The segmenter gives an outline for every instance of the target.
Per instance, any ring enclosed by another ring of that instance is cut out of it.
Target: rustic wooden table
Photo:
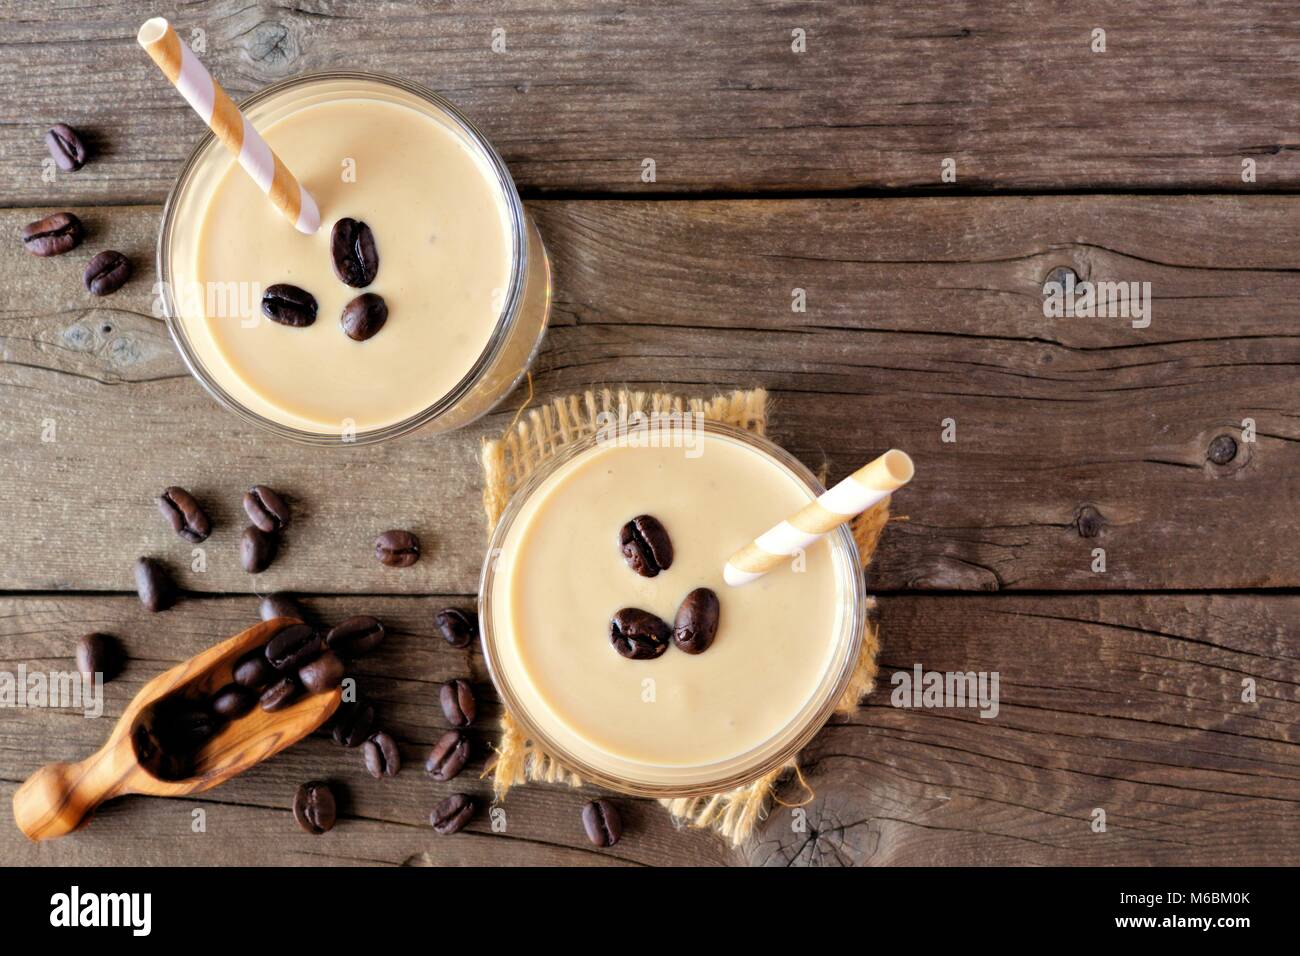
[[[1300,116],[1300,36],[1290,2],[1022,4],[793,2],[785,4],[532,2],[84,3],[55,6],[0,0],[0,235],[56,209],[74,208],[91,230],[86,247],[61,259],[35,260],[14,241],[0,243],[0,670],[67,668],[76,636],[93,629],[119,635],[132,657],[97,721],[67,710],[0,709],[0,800],[42,763],[84,757],[146,679],[253,620],[259,591],[296,590],[322,621],[373,612],[397,633],[360,673],[414,765],[443,728],[438,683],[467,672],[498,714],[480,654],[451,650],[433,634],[432,610],[473,596],[484,543],[477,447],[509,422],[525,392],[467,431],[339,452],[291,446],[242,425],[189,378],[150,302],[160,204],[202,127],[134,44],[134,29],[151,13],[166,13],[234,96],[301,71],[349,66],[399,73],[445,93],[481,124],[507,160],[553,255],[557,289],[552,328],[535,371],[536,402],[596,383],[688,391],[760,385],[773,393],[772,437],[835,479],[892,444],[910,450],[919,468],[868,574],[883,626],[882,685],[850,720],[833,720],[802,757],[816,796],[801,834],[778,806],[753,845],[734,852],[709,833],[676,831],[655,803],[622,799],[630,834],[610,852],[588,846],[577,818],[587,793],[534,785],[510,794],[505,833],[482,817],[460,837],[440,838],[423,821],[444,790],[415,767],[381,783],[321,735],[194,801],[122,799],[76,837],[37,846],[0,821],[0,859],[7,863],[1251,864],[1300,862],[1300,387]],[[1057,268],[1086,279],[1151,282],[1151,321],[1044,317],[1042,282]],[[240,491],[256,480],[292,492],[297,518],[280,560],[253,580],[236,563]],[[891,707],[890,674],[923,668],[1000,673],[1000,713]],[[156,516],[151,498],[172,482],[196,491],[218,521],[204,574]],[[348,817],[326,838],[299,833],[287,810],[296,784],[314,776],[339,782]],[[132,593],[130,563],[141,553],[166,558],[192,595],[171,612],[149,616]],[[88,132],[99,159],[81,172],[42,180],[43,129],[58,120]],[[131,255],[137,276],[113,297],[95,301],[80,288],[86,251],[113,247]],[[410,572],[385,572],[367,553],[375,531],[413,526],[431,547]],[[191,832],[194,809],[206,811],[206,833]]]

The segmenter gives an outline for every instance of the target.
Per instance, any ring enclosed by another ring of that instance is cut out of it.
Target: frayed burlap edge
[[[761,434],[766,434],[768,396],[764,389],[738,390],[706,400],[661,393],[607,388],[572,395],[521,413],[500,439],[484,441],[481,456],[485,477],[483,499],[490,535],[513,493],[541,463],[572,442],[595,433],[601,413],[612,413],[621,421],[634,414],[686,412]],[[724,793],[659,800],[679,825],[713,829],[736,846],[744,843],[764,816],[775,788],[783,776],[799,772],[794,758],[750,784]],[[525,735],[510,713],[502,712],[501,737],[486,773],[491,773],[495,796],[501,800],[516,783],[539,782],[581,786],[581,779]],[[880,638],[873,615],[868,615],[860,654],[849,683],[834,710],[839,714],[851,712],[874,687]],[[853,531],[865,568],[889,519],[889,498],[854,520]],[[811,799],[812,792],[800,775],[806,793],[803,803]]]

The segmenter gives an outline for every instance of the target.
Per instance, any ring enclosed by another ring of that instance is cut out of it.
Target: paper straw
[[[144,22],[136,39],[170,81],[283,215],[302,233],[313,234],[320,228],[320,213],[314,200],[242,114],[230,98],[178,36],[165,18],[156,17]]]
[[[854,518],[911,480],[914,472],[912,460],[906,453],[894,448],[853,473],[786,520],[781,522],[733,554],[724,567],[724,579],[730,586],[740,586],[755,580],[808,546],[830,531]]]

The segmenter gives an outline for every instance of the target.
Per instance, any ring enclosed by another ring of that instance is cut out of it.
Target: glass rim
[[[160,286],[159,291],[168,331],[188,371],[216,401],[249,423],[296,442],[319,446],[358,445],[373,443],[406,434],[452,411],[494,364],[519,318],[529,267],[529,227],[519,192],[503,159],[478,127],[445,97],[417,83],[378,71],[315,71],[284,79],[259,90],[237,103],[241,113],[285,91],[308,84],[337,80],[380,83],[412,94],[443,112],[482,154],[494,174],[508,208],[512,234],[512,265],[508,288],[495,328],[478,359],[454,387],[426,408],[397,422],[355,433],[349,437],[297,428],[268,418],[248,408],[222,388],[197,355],[184,330],[172,289],[170,247],[175,224],[174,213],[180,198],[208,150],[221,147],[211,129],[205,131],[185,161],[165,200],[156,251],[156,270]],[[524,368],[503,395],[511,391],[526,372]]]
[[[825,725],[849,685],[859,657],[869,608],[858,548],[849,523],[842,524],[826,536],[844,559],[838,573],[845,577],[845,593],[853,605],[843,619],[847,634],[841,632],[837,652],[816,692],[823,697],[813,711],[801,710],[769,741],[719,763],[743,765],[719,778],[685,785],[629,780],[595,767],[557,743],[539,727],[512,688],[497,653],[491,608],[496,558],[524,504],[560,467],[610,438],[598,431],[571,444],[540,465],[512,494],[493,530],[480,576],[478,600],[480,642],[490,677],[505,707],[523,732],[584,782],[629,795],[656,798],[705,796],[745,786],[788,763]],[[826,490],[805,464],[766,437],[733,425],[705,420],[704,431],[737,440],[769,456],[800,480],[816,496]],[[759,758],[771,741],[790,734],[797,727],[791,738],[773,752]],[[615,433],[621,437],[638,426],[621,425]]]

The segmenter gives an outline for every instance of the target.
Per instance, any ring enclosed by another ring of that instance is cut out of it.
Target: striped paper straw
[[[156,17],[144,22],[136,39],[170,81],[283,215],[302,233],[313,234],[320,228],[320,213],[314,200],[242,114],[230,98],[178,36],[165,18]]]
[[[854,518],[910,481],[914,473],[913,462],[905,452],[893,449],[856,471],[789,518],[781,522],[733,554],[724,567],[724,579],[729,585],[738,586],[749,583],[790,558],[830,531]]]

